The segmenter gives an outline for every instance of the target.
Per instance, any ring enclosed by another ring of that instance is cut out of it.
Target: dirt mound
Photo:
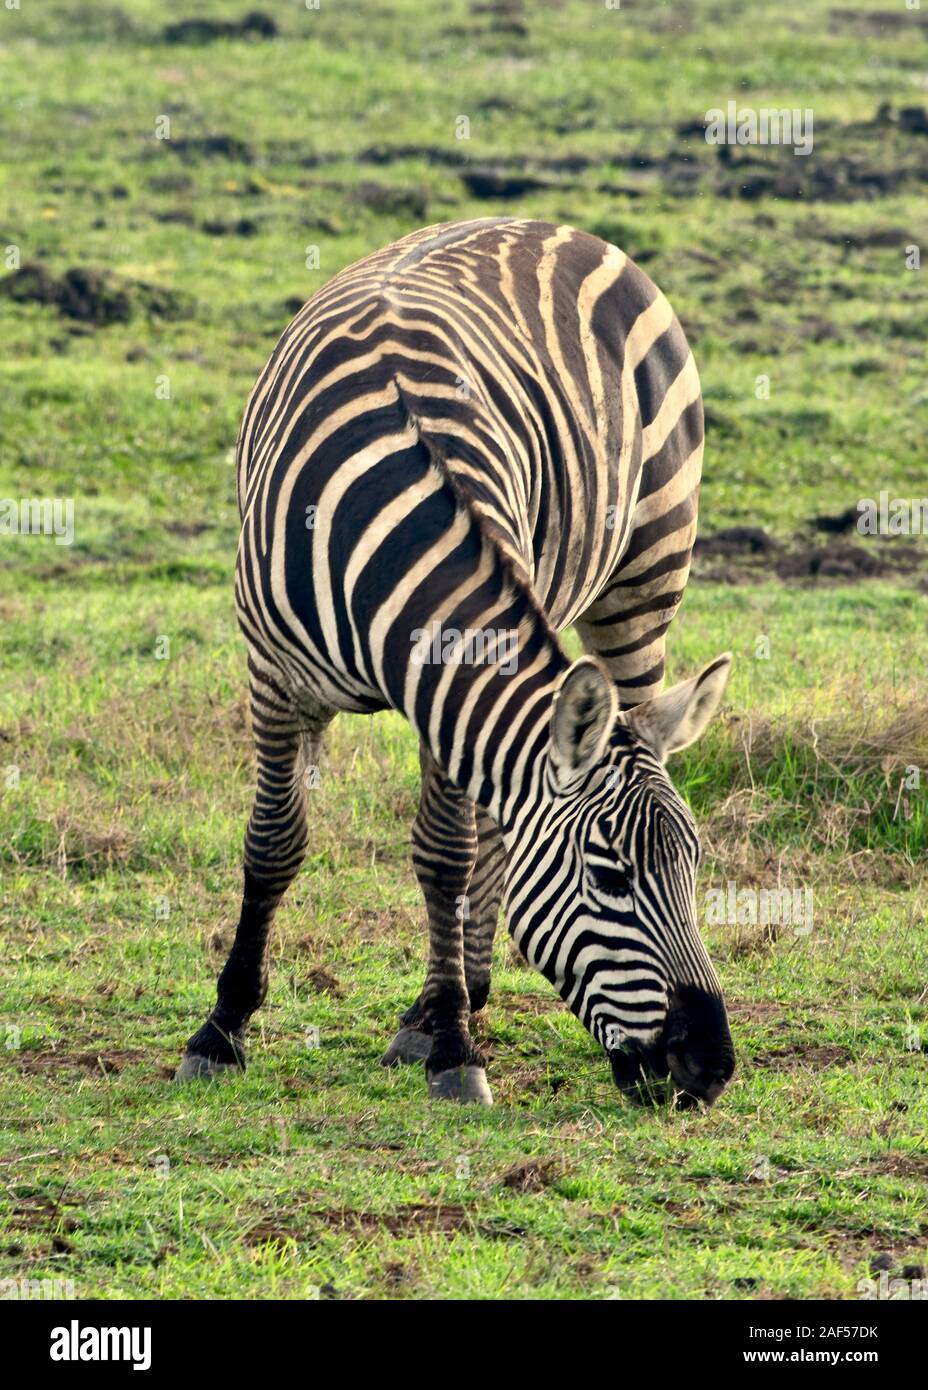
[[[219,21],[203,17],[195,17],[166,26],[161,35],[161,41],[171,44],[204,44],[223,38],[271,39],[278,35],[279,29],[275,20],[270,16],[258,11],[252,11],[238,21]]]
[[[99,326],[128,322],[139,312],[170,319],[181,317],[189,310],[188,302],[175,292],[140,281],[122,279],[109,272],[88,267],[73,267],[58,277],[38,263],[25,265],[0,281],[0,295],[18,303],[36,303],[54,306],[64,317]]]
[[[876,11],[851,8],[832,8],[829,12],[830,29],[834,32],[839,33],[851,31],[867,35],[877,36],[907,32],[913,33],[920,29],[923,34],[928,34],[928,20],[910,12]]]
[[[425,220],[428,206],[427,191],[420,187],[399,187],[372,181],[362,181],[352,190],[351,197],[357,202],[379,214],[405,216]]]
[[[833,534],[856,530],[860,514],[859,508],[855,505],[847,508],[838,514],[830,515],[819,515],[812,519],[812,525],[819,531]]]
[[[483,199],[505,199],[519,197],[527,193],[548,188],[552,186],[550,181],[527,174],[511,173],[504,168],[484,166],[474,168],[463,173],[461,177],[466,187],[472,196]]]
[[[233,222],[226,222],[218,219],[205,221],[201,224],[201,230],[210,236],[230,236],[249,237],[255,235],[259,231],[258,224],[251,219],[242,217]],[[162,216],[161,220],[165,220]]]
[[[853,1061],[853,1055],[850,1049],[843,1045],[815,1045],[807,1043],[798,1043],[794,1046],[780,1048],[755,1056],[752,1063],[757,1067],[777,1071],[791,1070],[807,1067],[817,1070]]]
[[[889,568],[888,563],[870,550],[843,540],[835,539],[826,546],[808,545],[799,545],[779,557],[775,566],[777,575],[783,580],[814,578],[837,578],[853,581],[883,575]]]
[[[760,528],[739,525],[723,529],[709,536],[699,538],[696,543],[696,551],[700,554],[728,557],[745,554],[770,554],[777,546],[777,542]]]
[[[928,165],[920,160],[901,161],[889,166],[884,162],[875,162],[859,156],[816,157],[815,161],[795,159],[790,151],[781,153],[778,149],[764,159],[753,155],[741,158],[734,155],[730,146],[718,146],[719,172],[716,182],[716,192],[720,197],[754,200],[766,197],[809,202],[851,202],[875,200],[909,186],[928,182]]]
[[[563,1174],[563,1166],[558,1159],[549,1157],[524,1160],[508,1170],[502,1175],[500,1180],[503,1186],[521,1194],[538,1193],[552,1186]]]
[[[780,542],[758,527],[734,526],[697,538],[694,548],[694,558],[703,579],[734,585],[761,581],[775,577],[785,582],[831,579],[854,583],[891,574],[916,574],[928,559],[928,550],[893,537],[867,537],[861,544],[853,543],[842,533],[855,529],[858,516],[857,508],[853,507],[835,515],[824,515],[813,518],[810,524],[815,530],[829,534],[828,541],[810,541],[807,536],[797,536],[787,543]]]
[[[164,140],[163,147],[171,150],[186,161],[217,158],[249,164],[255,162],[255,153],[251,146],[236,137],[224,134],[209,136]]]

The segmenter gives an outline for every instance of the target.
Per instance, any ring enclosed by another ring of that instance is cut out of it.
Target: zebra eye
[[[627,869],[618,864],[592,860],[588,862],[589,871],[595,886],[601,892],[611,898],[624,898],[629,896],[632,890],[631,879]]]

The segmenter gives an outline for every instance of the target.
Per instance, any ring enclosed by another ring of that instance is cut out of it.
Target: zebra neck
[[[455,786],[485,809],[504,831],[538,798],[547,750],[554,693],[570,663],[528,585],[511,572],[492,610],[475,611],[467,606],[447,620],[432,620],[417,631],[402,706],[414,727]]]

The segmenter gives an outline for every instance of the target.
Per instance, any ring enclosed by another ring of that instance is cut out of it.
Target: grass
[[[702,910],[710,887],[808,887],[814,898],[809,935],[743,922],[705,928],[730,1004],[740,1070],[712,1113],[643,1113],[621,1103],[589,1037],[500,936],[490,1009],[479,1024],[497,1105],[485,1114],[428,1105],[419,1069],[383,1072],[377,1060],[421,982],[425,925],[406,847],[418,789],[415,741],[398,715],[336,720],[312,809],[312,851],[278,918],[271,997],[253,1025],[248,1074],[225,1087],[173,1089],[168,1079],[184,1041],[207,1010],[238,906],[241,840],[252,789],[242,647],[233,623],[230,579],[237,530],[230,452],[246,393],[293,308],[344,264],[422,223],[506,208],[596,229],[635,253],[679,309],[701,368],[709,422],[703,531],[747,522],[792,545],[810,541],[809,519],[888,489],[904,497],[924,492],[924,283],[903,257],[923,228],[923,136],[902,127],[898,110],[923,103],[920,45],[895,27],[866,37],[822,0],[765,12],[762,42],[750,7],[722,26],[708,2],[598,12],[573,0],[495,15],[457,3],[275,11],[277,39],[168,45],[163,5],[137,0],[117,6],[0,8],[0,67],[8,135],[0,177],[0,243],[57,277],[76,265],[108,271],[128,295],[129,320],[98,324],[0,295],[0,496],[74,498],[75,541],[0,536],[0,1069],[0,1278],[71,1278],[78,1297],[621,1298],[852,1298],[878,1256],[898,1274],[925,1263],[928,1112],[925,1083],[928,715],[922,537],[911,566],[856,583],[716,575],[701,562],[670,638],[672,679],[731,647],[737,660],[725,716],[672,768],[703,829]],[[746,104],[814,105],[817,147],[803,167],[917,171],[865,200],[853,180],[835,196],[735,195],[714,153],[679,130],[731,96]],[[477,165],[534,173],[541,186],[498,204],[472,195],[461,175]],[[178,296],[175,316],[155,313],[139,282]],[[228,6],[201,0],[180,14],[229,18]],[[471,142],[455,140],[456,117],[470,113]],[[171,141],[153,138],[160,115],[171,116]],[[871,124],[884,99],[896,118]]]

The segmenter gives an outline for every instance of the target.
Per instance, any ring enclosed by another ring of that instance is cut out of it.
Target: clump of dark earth
[[[808,315],[801,318],[798,327],[799,337],[817,343],[842,338],[842,333],[832,322],[818,315]]]
[[[255,153],[251,146],[233,136],[221,134],[213,136],[173,139],[162,142],[165,147],[170,149],[184,160],[194,160],[202,158],[222,158],[243,163],[254,163]]]
[[[796,537],[788,544],[780,542],[758,527],[735,526],[698,537],[694,547],[694,557],[704,579],[734,586],[776,578],[786,582],[829,580],[854,583],[892,573],[913,575],[925,567],[924,551],[895,537],[869,537],[861,544],[853,544],[841,533],[857,523],[858,510],[850,508],[835,516],[823,516],[812,519],[812,525],[829,535],[827,543],[809,542],[805,537]]]
[[[171,44],[204,44],[220,38],[241,37],[260,39],[275,38],[280,33],[276,21],[270,16],[258,11],[252,11],[237,21],[219,21],[201,17],[196,17],[166,26],[161,35],[162,41]]]
[[[150,191],[168,193],[175,192],[179,193],[188,191],[193,185],[194,180],[191,175],[181,172],[171,172],[153,176],[149,181]]]
[[[912,133],[928,135],[928,112],[924,106],[913,106],[899,109],[899,123],[901,128]]]
[[[255,235],[258,231],[258,225],[253,220],[246,218],[241,218],[234,222],[226,222],[219,220],[209,220],[201,223],[201,230],[211,236],[234,236],[249,237]]]
[[[715,191],[722,197],[738,197],[746,201],[767,197],[813,202],[849,202],[871,200],[887,195],[911,183],[924,183],[928,177],[928,168],[920,164],[896,162],[891,166],[884,162],[878,165],[858,157],[842,156],[833,158],[817,157],[810,169],[812,161],[796,159],[790,152],[789,158],[778,153],[764,158],[735,156],[727,144],[718,148],[719,172]]]
[[[863,578],[874,577],[885,573],[887,565],[871,551],[844,541],[836,541],[827,547],[800,546],[782,556],[776,564],[776,572],[781,579],[828,578],[838,578],[855,581]]]
[[[427,192],[421,188],[402,188],[370,181],[363,181],[354,188],[352,194],[355,201],[380,214],[406,216],[424,218],[427,214]]]
[[[875,226],[870,228],[836,231],[814,218],[807,218],[797,226],[797,231],[803,236],[813,237],[824,242],[855,250],[872,247],[879,248],[896,248],[903,247],[915,241],[915,237],[904,228],[897,226]]]
[[[519,1193],[537,1193],[553,1185],[562,1174],[560,1164],[552,1158],[529,1159],[517,1164],[501,1176],[501,1184]]]
[[[466,156],[458,150],[450,148],[446,149],[436,146],[412,145],[400,145],[396,146],[375,146],[364,150],[357,156],[358,162],[384,165],[403,160],[420,158],[432,163],[450,164],[456,166],[466,162]]]
[[[519,38],[527,38],[529,31],[524,21],[524,6],[521,0],[485,0],[472,6],[472,13],[476,16],[487,16],[489,23],[489,33]]]
[[[812,524],[818,531],[830,533],[841,533],[855,529],[860,516],[858,506],[850,506],[840,513],[832,515],[821,515],[812,519]]]
[[[903,32],[907,29],[910,33],[917,28],[925,29],[927,21],[916,16],[910,12],[875,11],[851,8],[832,8],[829,12],[830,26],[835,33],[849,28],[865,34],[880,35],[892,30]]]
[[[186,300],[175,292],[140,281],[122,279],[109,272],[88,267],[73,267],[58,278],[40,264],[27,264],[0,281],[0,295],[18,303],[35,303],[53,306],[65,317],[98,326],[130,321],[137,312],[170,319],[181,317],[189,308]]]
[[[469,156],[458,148],[408,144],[393,146],[371,146],[356,156],[359,163],[382,165],[419,158],[429,163],[459,168],[468,166]],[[599,160],[581,153],[567,153],[545,158],[537,158],[532,161],[532,169],[561,173],[579,173],[598,164]],[[525,160],[523,156],[498,156],[492,166],[475,166],[473,172],[482,174],[489,171],[504,177],[511,173],[515,176],[525,171]],[[652,161],[648,161],[644,167],[651,167]]]
[[[343,991],[339,980],[325,966],[316,966],[309,970],[307,979],[316,991],[333,995],[335,997],[341,997]]]
[[[176,224],[189,226],[193,226],[195,220],[193,215],[189,210],[183,209],[169,209],[162,212],[156,212],[154,215],[155,220],[161,223],[168,224]]]
[[[550,181],[527,174],[510,173],[504,169],[485,166],[465,171],[461,176],[466,187],[472,196],[483,199],[503,199],[522,196],[527,193],[551,187]]]
[[[715,556],[726,558],[742,554],[746,551],[752,554],[768,554],[776,548],[776,542],[764,531],[757,527],[738,525],[723,529],[711,535],[698,538],[694,549],[698,555]]]

